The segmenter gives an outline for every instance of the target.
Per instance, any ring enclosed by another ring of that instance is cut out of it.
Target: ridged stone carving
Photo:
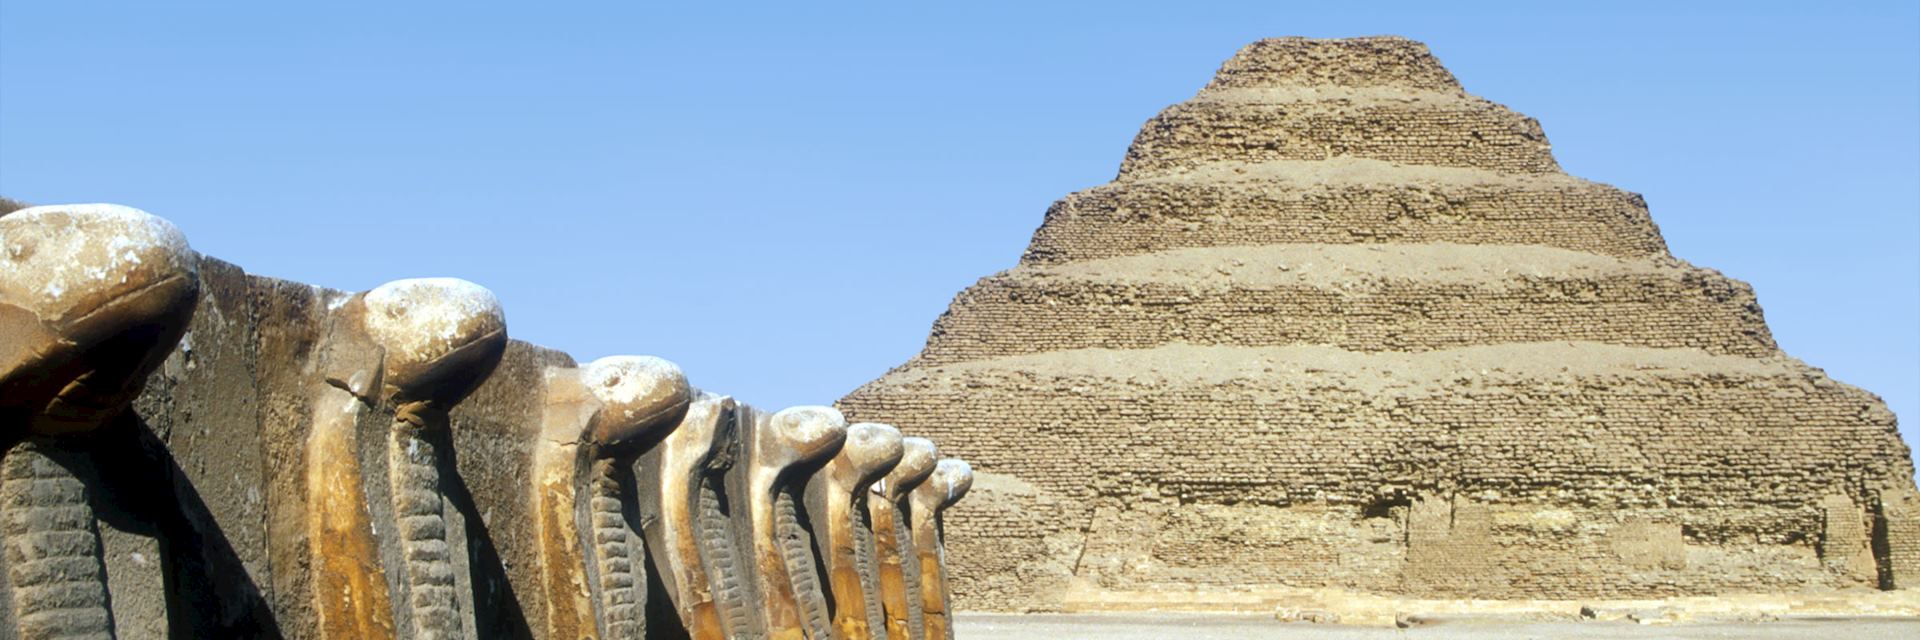
[[[95,442],[87,436],[126,411],[150,375],[181,340],[198,299],[197,257],[178,230],[165,220],[134,209],[110,204],[31,207],[0,218],[0,457],[0,560],[10,601],[0,621],[0,630],[24,640],[116,637],[95,506],[91,447],[133,445],[129,442]]]
[[[492,372],[506,347],[504,315],[490,291],[463,280],[434,278],[396,281],[337,302],[321,357],[324,376],[314,398],[314,423],[308,446],[309,532],[315,574],[314,596],[324,638],[398,638],[395,613],[401,614],[409,639],[473,637],[472,611],[462,611],[470,577],[461,575],[467,551],[451,544],[442,488],[440,448],[450,442],[448,413]],[[389,406],[394,413],[385,434],[387,505],[380,516],[372,512],[362,460],[360,423],[363,413],[377,406]],[[382,535],[396,546],[397,575],[387,575]],[[390,610],[397,590],[399,609]]]

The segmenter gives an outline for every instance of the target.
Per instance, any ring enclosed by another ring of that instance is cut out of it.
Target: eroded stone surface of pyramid
[[[1142,127],[1113,182],[1068,196],[1051,207],[1018,265],[959,293],[918,356],[840,401],[851,419],[890,422],[973,461],[982,474],[973,498],[948,513],[957,596],[965,609],[1091,608],[1149,592],[1166,603],[1242,590],[1324,588],[1438,597],[1562,598],[1888,588],[1920,584],[1920,508],[1909,450],[1881,400],[1779,351],[1749,285],[1671,257],[1640,196],[1563,174],[1537,121],[1466,92],[1424,45],[1403,38],[1271,39],[1244,47],[1195,98],[1165,110]]]

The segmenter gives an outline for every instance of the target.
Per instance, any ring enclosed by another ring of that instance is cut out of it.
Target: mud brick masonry
[[[1920,508],[1910,454],[1882,401],[1779,351],[1749,285],[1670,256],[1641,196],[1561,173],[1539,122],[1466,92],[1424,45],[1401,38],[1271,39],[1241,49],[1195,98],[1162,111],[1139,131],[1113,182],[1070,195],[1051,206],[1019,264],[958,294],[918,356],[839,401],[849,419],[885,421],[933,438],[981,471],[974,497],[949,511],[955,596],[962,609],[1050,610],[1129,591],[1167,594],[1284,586],[1461,598],[1585,598],[1910,587],[1920,583]]]

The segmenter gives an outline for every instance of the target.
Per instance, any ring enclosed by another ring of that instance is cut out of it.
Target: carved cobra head
[[[941,459],[931,474],[918,490],[928,492],[933,496],[939,498],[938,509],[944,509],[952,505],[965,496],[972,486],[973,480],[973,473],[969,463],[956,458]]]
[[[871,482],[892,469],[899,463],[905,451],[901,432],[893,426],[879,423],[864,422],[850,425],[847,430],[846,442],[836,459],[841,460],[853,471],[853,477],[856,483]]]
[[[392,281],[363,294],[364,326],[370,337],[385,349],[383,377],[388,392],[401,404],[424,402],[441,410],[449,409],[473,391],[491,372],[501,358],[507,341],[502,307],[490,291],[469,281],[451,278],[424,278]]]
[[[685,376],[678,366],[666,360],[648,356],[612,356],[596,360],[583,367],[584,384],[602,405],[591,421],[587,435],[597,445],[613,445],[629,442],[661,428],[676,426],[687,413],[692,393]]]
[[[56,434],[86,431],[101,425],[123,410],[139,393],[148,375],[158,368],[186,331],[199,297],[198,261],[180,230],[163,219],[132,208],[105,204],[37,206],[0,217],[0,412],[19,415],[30,433]]]
[[[915,486],[925,480],[934,470],[938,455],[936,446],[931,440],[919,437],[906,437],[902,439],[903,455],[899,463],[880,480],[873,485],[872,491],[890,501],[897,501]]]
[[[799,406],[784,409],[772,415],[766,423],[766,430],[760,434],[764,455],[761,459],[762,464],[783,467],[826,459],[837,453],[847,437],[847,421],[837,409],[821,406]]]
[[[733,453],[726,449],[736,441],[734,433],[737,404],[733,397],[692,389],[693,396],[683,417],[669,434],[662,446],[689,454],[700,470],[720,470],[733,464]]]

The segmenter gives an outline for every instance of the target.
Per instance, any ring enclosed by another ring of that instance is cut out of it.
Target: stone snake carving
[[[953,640],[953,631],[949,612],[950,596],[946,566],[941,513],[966,495],[972,486],[973,473],[969,464],[961,459],[941,459],[928,479],[913,489],[909,497],[912,536],[920,574],[919,588],[925,640]]]
[[[796,593],[780,526],[781,501],[790,501],[813,467],[837,453],[845,440],[847,423],[838,411],[827,407],[806,406],[789,408],[770,415],[756,416],[742,439],[746,446],[745,467],[730,480],[729,494],[745,502],[745,513],[734,513],[736,528],[748,537],[742,549],[751,562],[752,590],[756,600],[758,618],[770,640],[801,640],[817,634],[824,626],[824,619],[817,620],[819,626],[810,626],[804,617],[805,609]]]
[[[724,477],[708,477],[698,485],[696,518],[701,562],[709,566],[707,574],[711,581],[707,586],[714,599],[716,610],[723,621],[724,637],[736,640],[758,640],[765,637],[765,630],[754,608],[755,595],[751,592],[752,568],[746,559],[751,556],[740,551],[745,534],[737,533],[734,525],[735,515],[743,510],[740,503],[726,492]],[[739,420],[751,420],[751,408],[744,408]],[[741,465],[736,460],[728,470]]]
[[[903,455],[899,463],[871,487],[868,506],[877,563],[885,629],[889,640],[910,640],[923,626],[919,599],[913,586],[920,582],[916,564],[906,560],[906,545],[910,544],[907,497],[911,491],[933,473],[937,457],[937,449],[931,440],[915,437],[903,438]]]
[[[483,288],[457,279],[398,280],[339,302],[321,358],[327,376],[314,401],[315,418],[308,448],[309,531],[315,594],[323,638],[395,638],[395,612],[403,614],[413,638],[455,638],[471,635],[471,611],[462,611],[456,555],[466,552],[451,545],[441,486],[438,446],[447,441],[448,411],[476,388],[499,362],[506,344],[505,321],[497,300]],[[390,403],[395,413],[387,434],[388,535],[398,543],[402,608],[391,610],[393,581],[382,568],[378,526],[368,506],[359,448],[361,414],[379,402]]]
[[[900,431],[889,425],[874,423],[857,423],[849,426],[845,446],[808,482],[806,498],[810,513],[814,514],[814,554],[824,567],[829,586],[827,593],[834,633],[839,640],[871,640],[884,632],[872,556],[871,535],[859,535],[867,525],[867,488],[899,463],[905,452]]]
[[[89,448],[122,444],[90,441],[89,435],[124,412],[185,332],[199,296],[198,259],[174,225],[138,210],[111,205],[30,207],[0,219],[0,445],[5,447],[0,469],[0,561],[6,570],[11,602],[0,628],[24,640],[116,637],[98,523],[89,486]]]
[[[191,626],[164,614],[195,605],[170,592],[153,597],[145,583],[206,543],[175,535],[221,534],[218,519],[170,528],[132,531],[121,491],[152,468],[164,500],[196,501],[206,476],[169,475],[166,466],[139,467],[139,474],[102,466],[144,454],[105,447],[168,445],[164,431],[121,443],[122,427],[205,430],[203,420],[225,420],[196,406],[187,419],[148,427],[130,408],[138,396],[140,414],[195,361],[167,358],[180,345],[204,289],[211,319],[227,309],[263,314],[261,304],[300,319],[279,353],[302,356],[246,366],[287,367],[275,373],[273,413],[257,417],[294,436],[279,443],[282,490],[265,497],[284,506],[274,524],[293,537],[264,572],[293,571],[285,597],[310,608],[302,634],[324,639],[476,638],[475,591],[518,586],[488,602],[544,602],[545,619],[507,615],[486,629],[553,639],[674,637],[676,625],[697,640],[884,638],[879,554],[869,502],[889,502],[885,536],[901,595],[917,593],[919,563],[901,562],[914,525],[904,493],[871,500],[866,488],[903,458],[932,461],[932,444],[873,423],[850,427],[836,409],[798,406],[774,414],[693,390],[674,364],[644,356],[607,358],[574,368],[562,353],[529,357],[520,345],[506,368],[507,337],[498,301],[477,285],[449,278],[396,281],[359,294],[336,294],[293,286],[296,295],[268,300],[284,284],[249,290],[244,276],[224,280],[164,220],[107,204],[35,208],[0,217],[0,638],[134,637],[159,628],[178,634]],[[513,464],[511,483],[468,483],[454,473],[452,412],[499,369],[506,373],[475,402],[523,402],[522,417],[499,427],[477,414],[463,418],[459,466]],[[218,320],[233,324],[221,335],[262,341],[253,319]],[[474,571],[496,566],[514,582],[475,583]],[[155,390],[139,398],[147,377],[168,364]],[[499,507],[526,525],[498,527]],[[234,415],[251,414],[254,398],[234,401]],[[266,396],[262,377],[234,376]],[[269,614],[258,629],[287,634]],[[192,584],[195,572],[164,585]]]
[[[691,392],[679,367],[655,357],[618,356],[597,360],[580,369],[551,367],[546,373],[546,395],[541,440],[536,451],[533,474],[549,638],[640,638],[644,628],[645,575],[641,537],[629,524],[626,512],[631,453],[655,432],[678,425],[687,411]]]
[[[728,628],[745,628],[745,598],[729,598],[726,593],[738,594],[738,569],[732,561],[733,542],[720,507],[719,478],[735,459],[737,405],[731,397],[696,392],[679,424],[635,463],[635,473],[648,479],[635,484],[642,490],[638,500],[647,553],[666,593],[658,594],[669,600],[684,631],[695,640],[725,640]]]

